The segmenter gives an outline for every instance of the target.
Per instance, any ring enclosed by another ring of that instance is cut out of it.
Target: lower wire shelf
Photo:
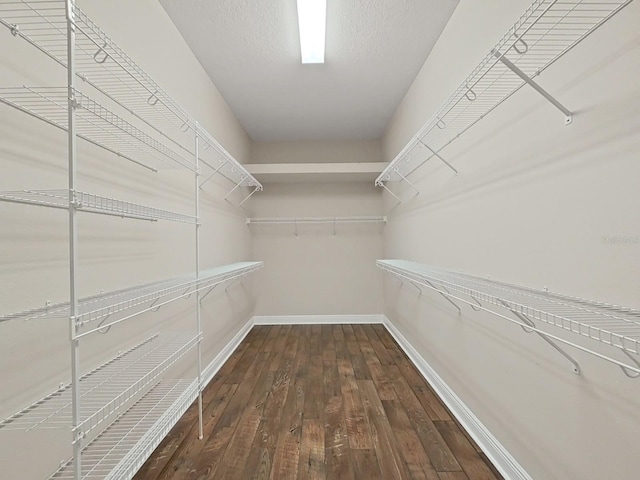
[[[78,430],[86,434],[99,426],[104,422],[111,420],[151,386],[157,382],[161,375],[196,346],[201,337],[191,332],[155,334],[80,377],[80,391],[81,409]],[[27,431],[40,428],[67,428],[71,425],[72,411],[72,391],[71,384],[67,384],[6,419],[0,422],[0,429]]]
[[[178,380],[164,380],[158,383],[82,450],[82,479],[93,480],[127,480],[131,478],[198,396],[198,380]],[[74,480],[73,462],[69,460],[50,476],[50,480]]]
[[[527,331],[534,331],[547,339],[551,339],[581,350],[618,365],[626,375],[633,378],[640,377],[640,310],[550,292],[443,269],[403,260],[377,260],[377,267],[417,286],[434,290],[452,302],[458,301],[468,304],[475,310],[482,310],[517,324]],[[603,349],[605,345],[626,355],[624,362],[614,358]],[[560,329],[557,335],[549,329],[543,331],[535,326],[536,320]]]

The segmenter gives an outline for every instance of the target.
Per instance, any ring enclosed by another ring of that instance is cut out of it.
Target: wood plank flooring
[[[135,476],[136,480],[273,479],[359,479],[496,480],[502,478],[429,387],[382,325],[305,325],[301,326],[255,326],[204,391],[204,440],[198,440],[197,404],[190,408]]]

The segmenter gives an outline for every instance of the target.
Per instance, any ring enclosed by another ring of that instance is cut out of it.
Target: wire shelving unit
[[[423,164],[434,157],[443,162],[457,174],[457,170],[445,157],[444,149],[525,85],[532,87],[565,115],[565,123],[571,123],[572,113],[536,82],[535,78],[633,0],[535,0],[526,11],[423,126],[419,130],[376,179],[375,184],[384,188],[398,201],[402,200],[386,186],[385,182],[405,182],[419,194],[418,189],[407,178]]]
[[[70,204],[74,205],[77,210],[91,213],[150,221],[164,220],[185,223],[196,223],[197,219],[193,216],[147,206],[103,196],[83,192],[58,189],[59,190],[28,190],[0,192],[0,201],[68,210]]]
[[[544,289],[535,289],[402,260],[377,260],[377,267],[417,286],[434,290],[451,302],[461,311],[455,301],[467,304],[476,311],[486,311],[520,326],[528,332],[536,332],[560,351],[555,341],[591,354],[620,366],[625,374],[634,378],[640,376],[640,310],[550,292]],[[534,322],[541,322],[570,334],[562,336],[560,331],[553,333],[554,328],[542,330]],[[618,359],[606,350],[621,352],[624,357],[624,361]],[[574,371],[579,374],[579,366],[571,360],[574,365]],[[570,358],[566,353],[561,352],[565,357]]]
[[[67,86],[0,87],[0,102],[68,133],[68,185],[66,189],[0,191],[0,201],[69,211],[69,300],[0,316],[0,322],[67,318],[70,326],[71,381],[0,423],[0,433],[6,430],[70,429],[73,458],[63,461],[51,479],[130,479],[192,402],[198,400],[200,434],[202,438],[202,342],[201,301],[218,286],[241,278],[262,267],[262,262],[247,262],[200,270],[200,205],[201,175],[219,173],[235,185],[225,198],[241,187],[252,189],[241,204],[263,186],[201,126],[71,0],[0,0],[0,22],[18,39],[23,39],[67,71]],[[166,220],[194,225],[195,272],[82,298],[78,295],[78,211],[153,221]],[[194,215],[188,215],[85,192],[77,188],[77,137],[152,171],[168,168],[189,169],[194,175]],[[157,310],[168,303],[193,296],[196,304],[193,333],[157,333],[84,374],[80,367],[81,344],[88,335],[108,333],[114,325]],[[165,378],[171,367],[193,353],[196,378],[172,380]]]

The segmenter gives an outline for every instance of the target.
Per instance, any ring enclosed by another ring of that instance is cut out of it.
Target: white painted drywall
[[[154,0],[124,1],[78,0],[78,5],[172,96],[195,117],[240,161],[249,160],[250,140],[158,2]],[[80,213],[79,217],[79,294],[85,296],[194,271],[194,226],[162,221],[153,223]],[[5,314],[42,305],[47,301],[68,301],[68,241],[66,212],[19,205],[0,203],[0,311]],[[5,417],[54,390],[60,382],[69,382],[68,319],[1,322],[0,326],[0,361],[1,365],[0,417]],[[80,140],[78,144],[79,163],[78,186],[81,190],[190,214],[194,213],[194,176],[190,172],[175,170],[152,173]],[[66,134],[14,110],[0,104],[0,190],[66,188]],[[247,260],[250,255],[250,235],[246,228],[244,212],[222,200],[233,185],[218,177],[207,184],[201,193],[201,268]],[[195,330],[195,301],[193,296],[115,327],[107,335],[94,335],[81,345],[81,370],[85,372],[157,331]],[[68,427],[49,431],[34,431],[27,434],[0,431],[0,468],[3,478],[38,479],[47,477],[70,452],[71,435]],[[237,286],[209,295],[203,304],[204,349],[204,366],[220,351],[253,314],[252,281],[246,280],[243,288]],[[66,86],[66,75],[64,69],[4,28],[0,29],[0,86]]]
[[[256,141],[251,144],[251,163],[265,163],[269,164],[292,163],[359,163],[382,162],[382,142],[378,138],[368,140],[316,140],[283,142],[272,141],[274,142]]]
[[[375,267],[376,256],[382,255],[382,224],[352,224],[336,225],[336,235],[333,234],[333,224],[297,225],[298,237],[295,225],[247,225],[252,235],[253,259],[261,258],[266,266],[255,275],[257,299],[256,315],[333,315],[378,314],[382,309],[382,275]],[[369,183],[290,184],[273,184],[252,204],[251,217],[323,217],[380,215],[382,198],[379,191]]]
[[[637,185],[640,172],[640,93],[637,80],[640,76],[640,4],[634,2],[539,77],[537,81],[575,113],[573,125],[563,126],[563,115],[531,89],[524,88],[441,153],[461,172],[457,178],[443,165],[432,159],[411,176],[421,191],[420,195],[391,210],[384,236],[385,257],[407,259],[530,286],[638,308],[640,304],[640,190]],[[387,275],[385,279],[385,313],[454,390],[535,479],[571,479],[636,478],[640,461],[635,446],[640,425],[639,383],[624,376],[618,368],[596,358],[568,349],[581,363],[583,376],[573,375],[569,363],[540,339],[498,318],[464,309],[462,317],[441,297],[426,292],[421,298],[412,287],[402,287]],[[527,0],[474,2],[462,1],[395,115],[384,139],[385,160],[390,160],[449,95],[531,2]],[[391,185],[403,197],[412,197],[410,188]],[[385,195],[387,209],[393,200]]]

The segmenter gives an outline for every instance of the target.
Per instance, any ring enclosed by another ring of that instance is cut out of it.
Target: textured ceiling
[[[325,64],[301,65],[297,20],[296,0],[159,0],[252,139],[260,141],[290,140],[359,139],[380,137],[394,112],[422,65],[459,0],[328,0]]]

